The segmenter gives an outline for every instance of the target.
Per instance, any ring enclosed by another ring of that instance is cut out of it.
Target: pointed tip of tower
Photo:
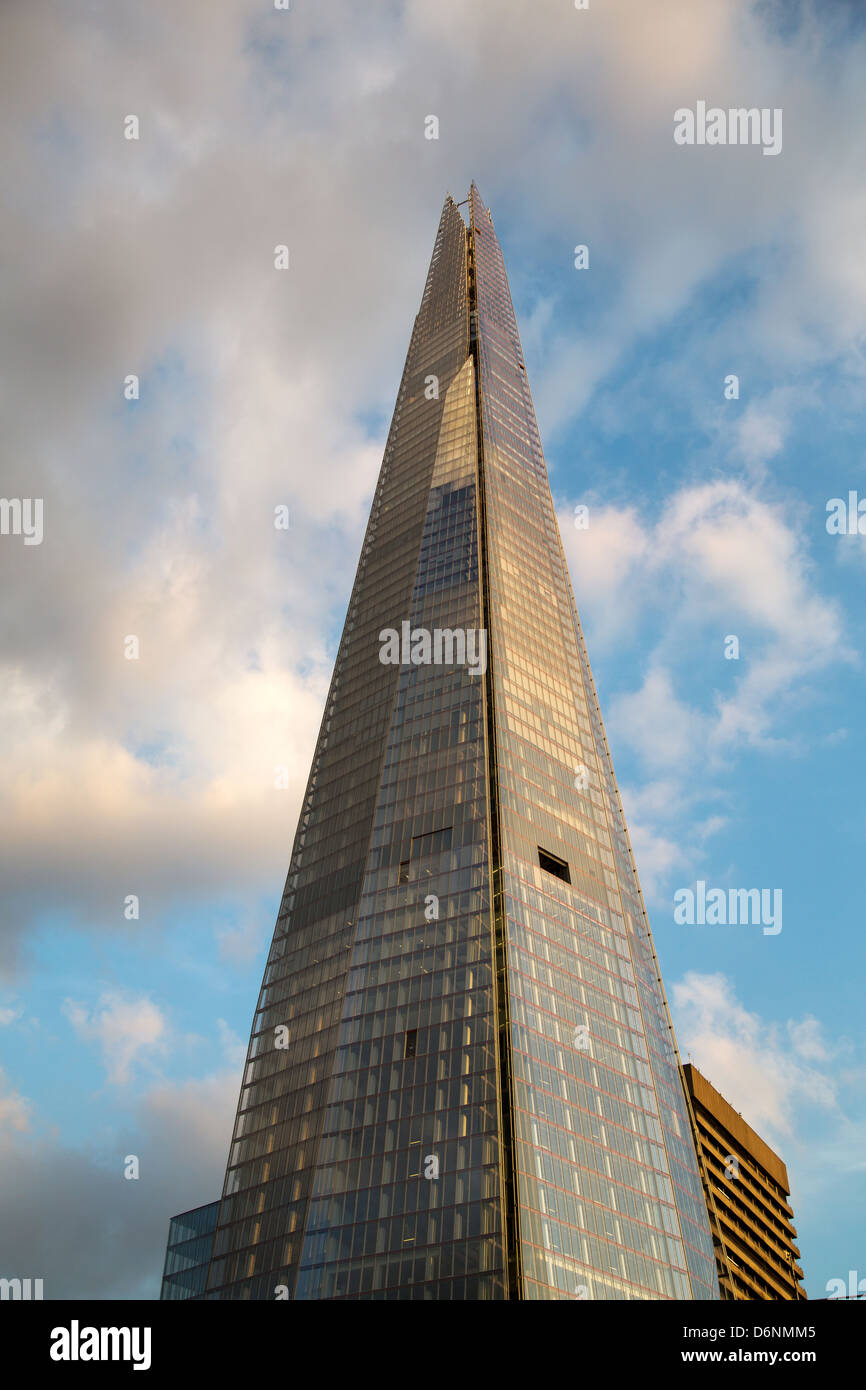
[[[480,210],[486,212],[488,219],[492,225],[492,214],[489,206],[485,203],[475,180],[472,179],[468,196],[468,200],[476,213]]]

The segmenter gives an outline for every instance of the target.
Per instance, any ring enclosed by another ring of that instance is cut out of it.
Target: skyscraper
[[[500,247],[489,214],[473,184],[466,221],[451,197],[445,203],[399,392],[309,778],[252,1031],[204,1296],[222,1299],[595,1299],[719,1297],[713,1250],[676,1048],[557,525]]]

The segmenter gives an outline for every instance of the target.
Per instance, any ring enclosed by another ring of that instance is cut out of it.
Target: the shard
[[[194,1297],[213,1299],[713,1299],[719,1296],[712,1242],[673,1033],[553,506],[503,260],[489,213],[473,184],[465,217],[450,196],[445,204],[411,341],[320,730],[253,1026],[212,1250]]]

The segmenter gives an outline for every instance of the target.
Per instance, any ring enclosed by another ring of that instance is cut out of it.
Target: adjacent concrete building
[[[787,1171],[783,1160],[773,1151],[690,1062],[682,1068],[693,1110],[698,1144],[708,1190],[707,1203],[716,1251],[722,1298],[739,1300],[800,1300],[806,1298],[794,1224]]]

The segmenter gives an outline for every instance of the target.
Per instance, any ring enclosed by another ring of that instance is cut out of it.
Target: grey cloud
[[[237,1096],[237,1067],[227,1071],[195,1082],[155,1087],[140,1104],[138,1128],[111,1132],[111,1152],[79,1151],[25,1132],[0,1136],[0,1150],[4,1179],[0,1191],[0,1229],[3,1233],[3,1276],[43,1278],[45,1299],[117,1300],[158,1298],[170,1216],[219,1197]],[[139,1157],[139,1179],[123,1178],[124,1160],[129,1153]]]

